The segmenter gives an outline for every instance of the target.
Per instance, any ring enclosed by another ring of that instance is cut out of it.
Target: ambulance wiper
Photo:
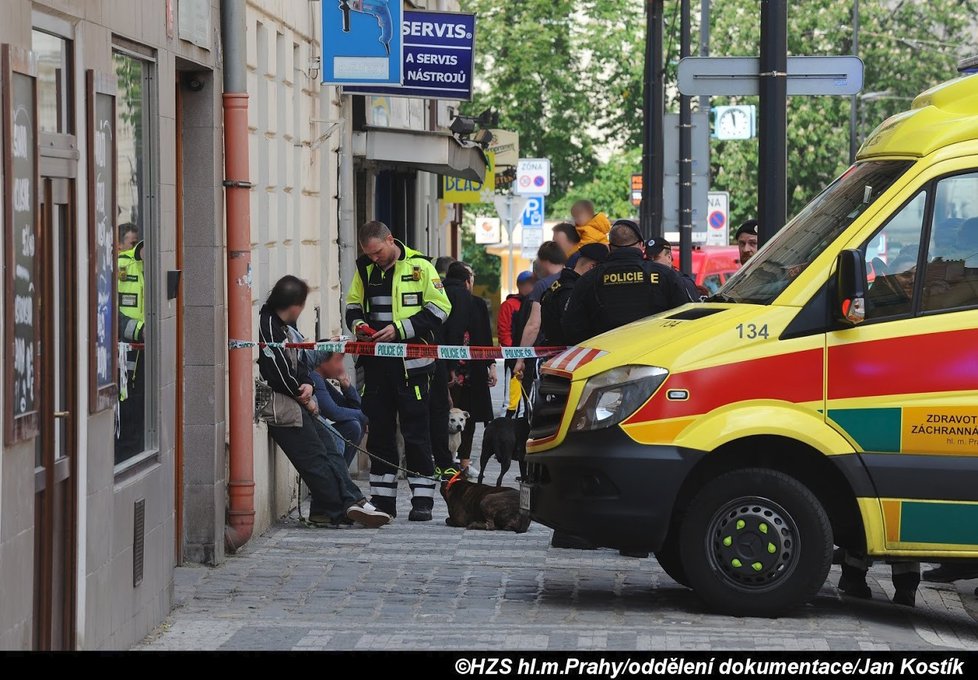
[[[735,303],[738,301],[731,296],[718,292],[703,300],[706,302],[714,302]]]

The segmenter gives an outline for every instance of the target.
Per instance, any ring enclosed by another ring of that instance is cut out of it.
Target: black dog
[[[525,476],[525,466],[526,444],[529,436],[530,424],[525,418],[513,418],[499,417],[490,422],[485,428],[479,464],[480,468],[478,482],[482,484],[486,466],[494,455],[502,468],[496,483],[496,487],[501,486],[502,480],[514,459],[519,463],[521,473],[521,477]]]
[[[504,530],[522,533],[527,531],[530,521],[529,517],[520,513],[519,506],[519,492],[511,488],[496,487],[474,483],[459,477],[441,484],[441,493],[447,504],[449,513],[445,523],[449,526],[481,530]]]

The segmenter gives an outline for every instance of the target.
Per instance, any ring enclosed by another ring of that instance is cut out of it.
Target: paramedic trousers
[[[365,385],[361,408],[370,420],[367,449],[377,458],[371,458],[370,477],[371,502],[382,511],[396,517],[396,506],[398,454],[396,432],[399,424],[405,447],[405,465],[412,496],[412,508],[431,510],[434,503],[435,483],[431,478],[434,472],[430,435],[429,398],[431,377],[427,374],[405,376],[403,363],[394,359],[365,358]]]

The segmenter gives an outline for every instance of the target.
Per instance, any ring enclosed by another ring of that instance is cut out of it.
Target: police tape
[[[479,360],[548,358],[567,350],[565,346],[519,347],[435,345],[419,344],[383,343],[352,341],[291,342],[270,343],[236,340],[231,339],[228,344],[230,350],[250,348],[282,348],[315,350],[343,354],[391,358],[414,359],[427,358],[445,360]]]

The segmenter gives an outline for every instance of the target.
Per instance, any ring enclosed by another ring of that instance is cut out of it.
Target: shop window
[[[114,71],[117,79],[116,142],[118,175],[117,186],[116,248],[118,261],[119,393],[115,447],[115,463],[121,464],[154,449],[156,444],[155,371],[158,348],[158,329],[154,327],[157,316],[154,303],[156,247],[159,242],[155,228],[153,199],[154,191],[153,98],[152,62],[128,52],[116,51],[113,55]]]
[[[41,132],[72,134],[74,130],[71,104],[72,100],[69,57],[71,52],[69,41],[64,38],[35,29],[32,33],[32,50],[36,56],[37,67],[38,125]]]

